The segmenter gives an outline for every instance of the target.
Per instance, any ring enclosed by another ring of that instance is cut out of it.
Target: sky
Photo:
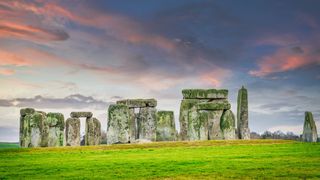
[[[243,85],[249,90],[249,126],[252,131],[259,132],[280,130],[284,132],[290,131],[298,134],[302,133],[305,111],[312,111],[320,133],[320,0],[246,0],[242,1],[230,0],[217,1],[209,0],[110,0],[106,1],[90,0],[51,1],[39,0],[0,0],[0,141],[18,142],[19,138],[19,109],[26,107],[31,107],[48,112],[62,112],[67,120],[71,111],[92,111],[102,124],[102,129],[106,130],[108,105],[125,98],[157,98],[159,110],[171,110],[175,112],[176,125],[179,130],[178,115],[182,95],[181,90],[185,88],[205,88],[228,89],[233,112],[236,113],[236,102],[238,89]],[[81,119],[81,127],[83,133],[85,120]]]

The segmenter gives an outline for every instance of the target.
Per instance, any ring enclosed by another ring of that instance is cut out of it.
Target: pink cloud
[[[295,53],[290,50],[286,48],[280,48],[276,53],[263,57],[258,63],[258,69],[249,71],[250,75],[258,77],[262,77],[267,76],[274,73],[284,72],[294,70],[308,65],[320,63],[320,58],[316,56],[313,55],[308,48],[304,48],[304,53]]]
[[[0,57],[1,61],[0,62],[0,66],[12,65],[15,66],[30,66],[31,64],[31,62],[27,61],[27,60],[21,57],[16,55],[13,53],[1,50],[0,51]]]
[[[0,74],[3,75],[10,76],[8,75],[13,75],[15,72],[15,70],[9,69],[0,69]]]

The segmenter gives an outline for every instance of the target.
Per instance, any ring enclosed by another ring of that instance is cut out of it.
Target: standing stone
[[[250,139],[250,130],[248,126],[248,96],[247,89],[246,89],[242,86],[238,93],[238,97],[237,104],[238,102],[237,113],[237,119],[238,135],[239,139]]]
[[[318,137],[316,125],[311,112],[305,112],[305,118],[303,131],[302,140],[306,142],[317,142],[317,139]]]
[[[31,142],[31,134],[30,121],[33,113],[34,115],[35,111],[33,108],[25,108],[20,110],[20,145],[22,147],[29,147],[29,146]]]
[[[121,104],[116,104],[114,105],[110,105],[108,111],[108,116],[107,135],[107,144],[123,143],[127,143],[130,142],[129,120],[129,110],[128,106]]]
[[[80,119],[78,118],[68,118],[66,121],[66,127],[65,131],[66,137],[66,145],[69,146],[80,146]]]
[[[155,141],[156,139],[156,108],[154,107],[144,107],[140,109],[140,113],[138,131],[139,138],[140,140]]]
[[[174,117],[174,112],[172,111],[158,111],[156,117],[157,121],[156,122],[156,141],[175,141],[176,139],[176,133]]]
[[[223,111],[224,110],[210,110],[212,111],[208,111],[208,140],[219,140],[223,138],[222,132],[220,128],[220,121]]]
[[[88,145],[99,145],[101,140],[101,125],[98,119],[94,118],[87,118],[86,121],[85,138],[85,144]]]
[[[180,113],[179,117],[180,127],[180,140],[184,141],[185,140],[189,140],[188,136],[189,122],[189,117],[190,109],[196,105],[200,101],[196,99],[184,99],[181,101],[180,108]],[[195,109],[194,110],[195,112]]]
[[[138,136],[137,133],[137,123],[136,116],[134,110],[134,108],[129,108],[129,127],[130,141],[132,141],[136,140],[137,136]]]
[[[26,118],[30,120],[28,120],[30,124],[30,133],[31,137],[29,147],[38,147],[45,146],[46,143],[43,138],[47,132],[46,123],[46,117],[44,113],[38,112],[33,113],[35,114],[28,114],[27,113]]]
[[[220,124],[220,128],[222,132],[223,136],[223,139],[230,140],[236,139],[235,119],[235,117],[232,111],[230,110],[225,110],[221,118]]]
[[[64,115],[61,113],[48,113],[47,115],[47,119],[46,121],[49,128],[48,133],[48,145],[46,146],[50,147],[63,146],[64,144],[64,126],[65,128]]]

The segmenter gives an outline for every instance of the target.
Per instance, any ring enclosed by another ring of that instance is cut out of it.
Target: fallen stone
[[[68,118],[66,121],[66,127],[65,131],[66,137],[66,146],[80,146],[80,138],[81,140],[80,133],[80,119],[78,118]]]
[[[99,145],[101,141],[101,125],[99,120],[95,118],[87,118],[86,121],[85,138],[85,144],[89,146],[92,145]]]
[[[145,107],[140,109],[140,113],[138,119],[138,139],[143,139],[152,141],[156,141],[156,108],[152,107]]]
[[[239,139],[250,139],[250,131],[248,125],[248,94],[247,89],[245,89],[242,85],[242,87],[238,92],[238,96],[237,105],[238,103],[237,112],[237,119],[238,135]]]
[[[128,106],[121,104],[117,104],[113,105],[110,105],[108,111],[107,135],[107,144],[124,143],[129,143],[130,141],[129,121],[129,110]]]
[[[125,99],[127,100],[123,100],[117,101],[117,104],[121,104],[126,105],[130,108],[135,108],[152,107],[156,107],[157,105],[157,101],[154,99]]]
[[[310,112],[305,112],[305,118],[303,131],[302,140],[306,142],[317,142],[318,134],[317,135],[317,130],[315,122],[313,118],[313,114]]]
[[[49,128],[48,135],[48,147],[52,147],[63,146],[64,144],[64,126],[65,128],[64,115],[61,113],[49,113],[48,112],[46,121]]]
[[[223,138],[223,139],[230,140],[236,139],[236,134],[235,121],[235,117],[232,111],[231,110],[227,110],[223,112],[220,123],[220,128],[222,132]]]
[[[90,118],[94,115],[93,114],[92,112],[71,112],[70,115],[72,118],[82,118],[80,117]]]
[[[196,106],[197,110],[227,110],[231,108],[230,102],[229,104],[226,100],[225,102],[206,102],[198,103]]]
[[[183,91],[182,89],[183,98],[186,99],[223,99],[221,98],[226,99],[228,98],[228,90],[224,89],[184,89]]]
[[[174,117],[174,112],[172,111],[158,111],[156,117],[157,121],[156,122],[156,141],[175,141],[176,139],[176,133]]]

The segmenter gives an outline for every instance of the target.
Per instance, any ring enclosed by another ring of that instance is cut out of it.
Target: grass
[[[108,145],[79,147],[39,148],[23,148],[0,149],[0,179],[56,179],[60,178],[77,179],[116,179],[120,178],[125,179],[228,179],[232,178],[251,179],[304,179],[309,178],[320,179],[320,143],[308,143],[280,140],[236,140],[234,141],[206,141],[184,142],[171,142],[140,144]]]
[[[19,147],[19,143],[4,142],[0,142],[0,149],[3,148],[18,148]]]

